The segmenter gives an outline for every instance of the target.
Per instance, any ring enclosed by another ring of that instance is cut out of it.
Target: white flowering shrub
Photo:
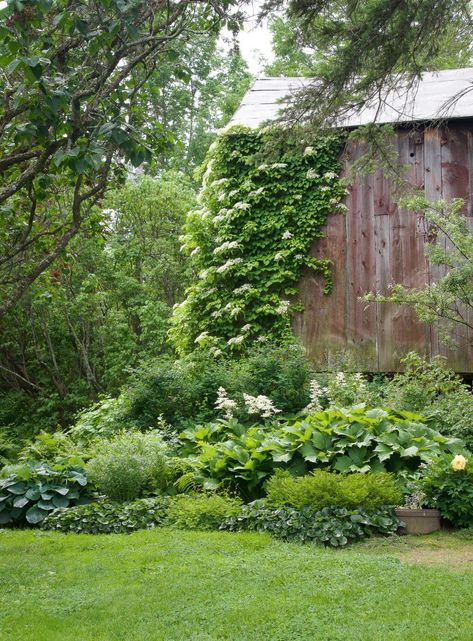
[[[311,413],[320,411],[326,407],[336,406],[341,407],[348,407],[369,401],[369,391],[367,379],[360,373],[347,373],[340,371],[330,376],[326,386],[322,386],[316,379],[312,380],[310,384],[310,401],[304,411],[306,413]]]
[[[247,394],[243,394],[244,399],[248,414],[255,414],[259,415],[264,418],[270,418],[276,414],[281,412],[281,410],[276,408],[271,400],[267,397],[263,395],[253,396]]]
[[[291,313],[303,309],[297,299],[297,286],[303,268],[311,268],[325,278],[325,294],[331,291],[331,261],[310,257],[310,248],[315,238],[322,235],[322,228],[331,212],[336,211],[345,194],[344,184],[339,178],[340,167],[339,154],[342,140],[339,133],[309,141],[303,152],[299,142],[308,132],[299,132],[296,144],[285,144],[281,151],[274,153],[274,130],[252,130],[242,127],[234,127],[221,133],[209,152],[198,209],[189,213],[181,242],[196,275],[195,282],[187,289],[185,301],[174,309],[171,325],[170,335],[180,355],[191,353],[197,344],[212,350],[213,354],[248,353],[257,341],[267,340],[282,343],[291,337]]]

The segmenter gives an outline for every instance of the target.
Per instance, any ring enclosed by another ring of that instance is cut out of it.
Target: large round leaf
[[[29,523],[34,524],[40,523],[47,516],[48,512],[36,506],[32,506],[26,513],[26,519]]]

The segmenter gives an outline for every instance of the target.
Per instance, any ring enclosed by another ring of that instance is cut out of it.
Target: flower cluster
[[[281,412],[281,410],[277,409],[269,398],[263,395],[253,396],[247,394],[243,394],[244,399],[247,411],[250,414],[258,414],[264,418],[269,418],[276,414]]]
[[[226,419],[230,420],[233,418],[235,410],[237,409],[237,402],[234,400],[228,397],[226,390],[221,386],[218,390],[218,395],[215,404],[216,409],[223,411]]]

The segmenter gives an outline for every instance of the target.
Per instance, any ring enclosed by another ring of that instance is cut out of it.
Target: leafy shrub
[[[75,424],[70,428],[69,433],[75,440],[79,440],[87,442],[97,437],[109,437],[131,426],[127,420],[128,404],[127,399],[122,395],[115,398],[105,397],[90,407],[80,412],[77,417]]]
[[[41,524],[42,529],[65,532],[95,534],[122,533],[128,533],[136,530],[157,527],[163,524],[166,517],[169,500],[165,495],[151,498],[140,499],[130,503],[120,504],[104,502],[97,502],[62,510],[56,510],[48,515]]]
[[[304,408],[308,401],[311,376],[311,368],[300,344],[294,342],[282,346],[264,345],[254,349],[249,356],[233,362],[231,373],[232,377],[230,384],[229,391],[237,396],[247,392],[254,396],[263,395],[271,398],[275,406],[285,414],[295,414]]]
[[[439,509],[443,517],[458,527],[473,527],[473,462],[459,455],[453,459],[444,457],[432,465],[428,466],[421,481],[420,487],[424,493],[424,502],[427,507]],[[456,463],[461,463],[457,467]]]
[[[469,450],[473,450],[473,394],[471,390],[462,380],[460,376],[446,367],[443,357],[437,357],[429,361],[414,353],[409,353],[404,360],[405,371],[394,376],[392,380],[385,387],[386,402],[394,407],[405,409],[416,412],[421,411],[427,418],[431,426],[443,434],[461,438]]]
[[[367,510],[372,510],[384,505],[398,505],[402,499],[402,494],[398,488],[392,475],[384,473],[350,474],[338,474],[317,470],[310,475],[299,477],[293,477],[287,472],[278,472],[266,482],[266,490],[269,504],[276,506],[288,505],[299,509],[306,506],[319,510],[325,507],[332,506],[350,509],[361,507]]]
[[[275,405],[285,413],[296,413],[308,404],[309,397],[310,367],[300,345],[289,344],[282,347],[267,345],[256,348],[249,357],[228,361],[215,358],[205,351],[199,350],[188,356],[176,361],[166,358],[159,359],[150,367],[137,373],[134,381],[124,393],[130,406],[127,419],[140,429],[145,429],[156,425],[160,420],[172,426],[181,428],[191,424],[213,420],[220,415],[215,406],[220,386],[244,409],[243,394],[269,396]],[[249,415],[241,408],[238,417],[247,421]]]
[[[79,446],[71,436],[61,431],[50,433],[42,431],[33,439],[26,442],[18,455],[18,459],[23,462],[32,461],[39,461],[51,464],[57,464],[84,465],[84,461],[88,459],[88,453],[85,447]]]
[[[0,480],[0,524],[22,524],[26,522],[33,525],[40,523],[52,510],[77,505],[88,501],[87,494],[87,479],[83,469],[78,467],[51,466],[41,463],[30,463],[22,466],[17,466],[17,470],[4,479]]]
[[[87,472],[88,476],[98,489],[114,501],[129,501],[140,497],[144,492],[165,489],[169,483],[167,460],[167,447],[160,434],[153,432],[144,433],[136,432],[123,432],[108,440],[99,442],[94,456],[87,465]]]
[[[347,510],[346,508],[326,507],[319,511],[311,507],[305,507],[298,509],[286,506],[275,509],[266,505],[264,501],[255,501],[254,503],[243,506],[239,514],[227,519],[221,528],[232,531],[251,530],[268,533],[277,538],[302,543],[315,543],[335,547],[340,547],[375,534],[390,535],[396,532],[400,523],[392,508],[379,508],[369,512],[361,509]]]
[[[7,433],[7,428],[0,427],[0,468],[16,459],[20,447],[14,438],[10,437]]]
[[[239,511],[241,504],[239,500],[216,494],[199,494],[197,495],[181,495],[173,498],[169,508],[166,524],[176,528],[187,529],[211,530],[219,528],[227,518],[237,514]]]
[[[463,446],[458,440],[445,437],[425,425],[419,415],[407,412],[376,408],[369,410],[360,406],[350,409],[334,408],[312,414],[301,419],[264,427],[256,426],[246,427],[235,421],[222,421],[194,427],[182,432],[183,447],[182,452],[195,458],[201,483],[207,489],[230,486],[246,498],[254,498],[262,495],[262,483],[278,468],[287,468],[296,476],[304,475],[312,469],[320,468],[342,472],[396,472],[404,469],[415,470],[422,461],[426,462],[443,452],[455,452]]]

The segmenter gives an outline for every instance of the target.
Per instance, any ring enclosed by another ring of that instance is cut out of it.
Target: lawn
[[[259,534],[202,533],[161,530],[124,535],[96,536],[0,530],[0,640],[6,641],[395,641],[470,641],[473,637],[473,540],[457,534],[368,542],[340,551],[281,543]]]

